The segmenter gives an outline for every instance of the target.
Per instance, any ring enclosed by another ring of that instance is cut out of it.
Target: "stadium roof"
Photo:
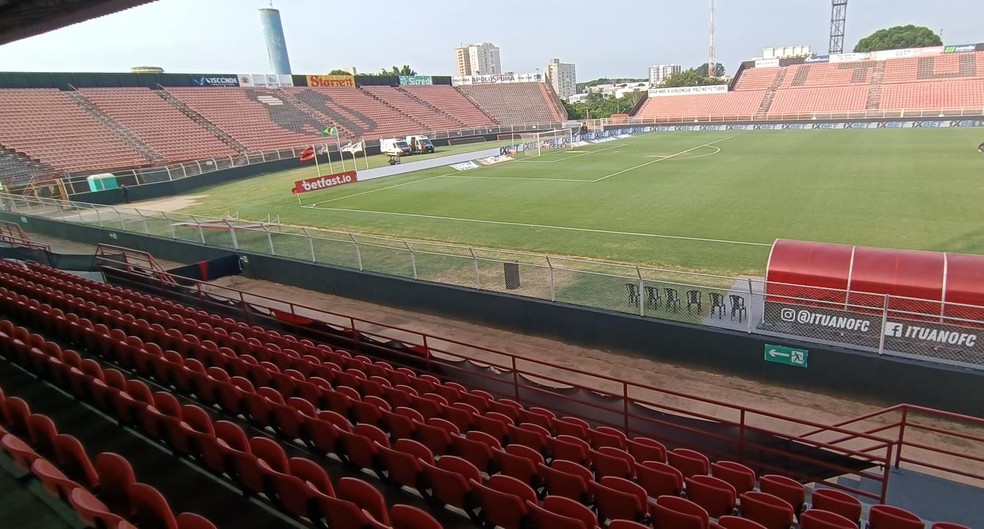
[[[154,1],[155,0],[0,0],[0,44],[4,44],[43,33]]]

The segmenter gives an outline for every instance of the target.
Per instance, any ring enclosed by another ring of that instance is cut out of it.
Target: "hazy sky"
[[[490,41],[500,47],[504,71],[533,72],[555,57],[576,64],[578,81],[604,76],[646,77],[649,65],[671,63],[695,66],[707,61],[709,0],[422,0],[275,0],[274,4],[281,12],[293,73],[324,73],[346,65],[373,72],[385,66],[409,64],[423,75],[454,75],[454,48],[461,43]],[[255,0],[159,0],[153,3],[0,47],[0,71],[128,71],[133,65],[158,65],[168,72],[219,73],[270,73],[257,10],[268,3]],[[828,47],[830,0],[717,0],[717,59],[732,73],[741,61],[760,56],[763,46],[811,45],[817,53],[826,53]],[[859,39],[880,28],[912,23],[943,31],[944,43],[958,44],[984,41],[984,0],[850,0],[845,48],[849,51]]]

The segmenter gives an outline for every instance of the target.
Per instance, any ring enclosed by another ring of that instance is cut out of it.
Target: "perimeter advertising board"
[[[307,75],[307,87],[355,87],[355,77],[348,75]]]

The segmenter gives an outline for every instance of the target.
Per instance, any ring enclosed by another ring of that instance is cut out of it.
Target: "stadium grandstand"
[[[803,348],[771,345],[776,337],[701,327],[408,279],[277,256],[269,224],[258,224],[271,252],[214,250],[199,223],[200,240],[175,240],[126,232],[148,217],[122,215],[114,204],[92,209],[91,224],[68,224],[66,217],[90,215],[70,202],[2,194],[0,204],[0,515],[3,527],[121,529],[968,529],[980,519],[984,436],[978,372],[859,352],[825,342],[812,342],[809,373]],[[448,76],[401,84],[399,78],[304,75],[271,76],[260,87],[255,76],[204,74],[41,74],[0,72],[0,183],[27,195],[61,179],[223,158],[251,162],[253,153],[288,150],[293,164],[301,149],[323,141],[368,142],[419,134],[454,142],[507,132],[573,135],[564,105],[547,82],[507,82],[453,86]],[[798,120],[871,113],[901,118],[912,113],[959,115],[967,109],[984,110],[984,49],[880,60],[799,59],[772,66],[745,62],[731,84],[712,93],[652,94],[624,122],[652,123]],[[780,372],[788,384],[754,395],[788,403],[794,390],[814,411],[825,408],[813,377],[840,380],[844,400],[888,387],[897,395],[953,404],[969,414],[905,403],[824,423],[793,413],[770,411],[728,398],[722,376],[694,369],[705,384],[684,391],[661,388],[632,373],[606,375],[569,361],[562,350],[545,359],[494,324],[510,320],[517,334],[552,326],[591,334],[599,352],[619,349],[620,336],[646,337],[646,351],[669,349],[729,366],[752,360],[735,371],[750,377]],[[0,43],[143,3],[118,1],[0,2]],[[330,285],[341,293],[395,305],[366,309],[373,317],[343,313],[330,299],[279,297],[238,288],[248,280],[290,278],[299,286]],[[497,347],[467,343],[455,329],[443,337],[427,329],[425,303],[474,317]],[[634,266],[639,282],[618,283],[618,297],[643,308],[661,295]],[[831,256],[811,247],[786,254],[786,276],[799,275],[798,256]],[[781,372],[762,362],[763,354],[789,358]],[[246,237],[227,217],[216,233]],[[411,298],[421,309],[387,312]],[[731,320],[751,317],[732,300]],[[111,210],[119,215],[112,225],[99,216]],[[667,289],[666,308],[682,302]],[[685,305],[703,309],[690,291]],[[186,228],[168,217],[167,230]]]
[[[943,46],[927,50],[934,54],[916,57],[860,60],[865,58],[859,54],[847,54],[834,63],[829,56],[784,60],[779,64],[759,68],[754,61],[744,63],[728,90],[710,94],[700,93],[649,97],[633,116],[643,122],[714,121],[805,119],[848,116],[899,117],[916,115],[959,116],[967,112],[979,114],[984,107],[984,50],[971,49],[961,53],[944,53]]]

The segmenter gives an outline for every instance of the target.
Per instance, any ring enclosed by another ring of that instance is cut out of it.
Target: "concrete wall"
[[[631,353],[659,360],[753,379],[784,387],[825,392],[887,405],[905,402],[984,417],[984,399],[979,398],[984,373],[821,345],[606,312],[495,293],[422,282],[249,253],[245,275],[355,299],[475,322],[585,346]],[[43,219],[29,218],[25,230],[90,244],[107,243],[147,251],[163,259],[187,263],[216,257],[229,252],[193,244]],[[765,344],[776,344],[808,349],[810,367],[803,369],[763,361]],[[0,214],[4,220],[21,221],[19,216]]]

